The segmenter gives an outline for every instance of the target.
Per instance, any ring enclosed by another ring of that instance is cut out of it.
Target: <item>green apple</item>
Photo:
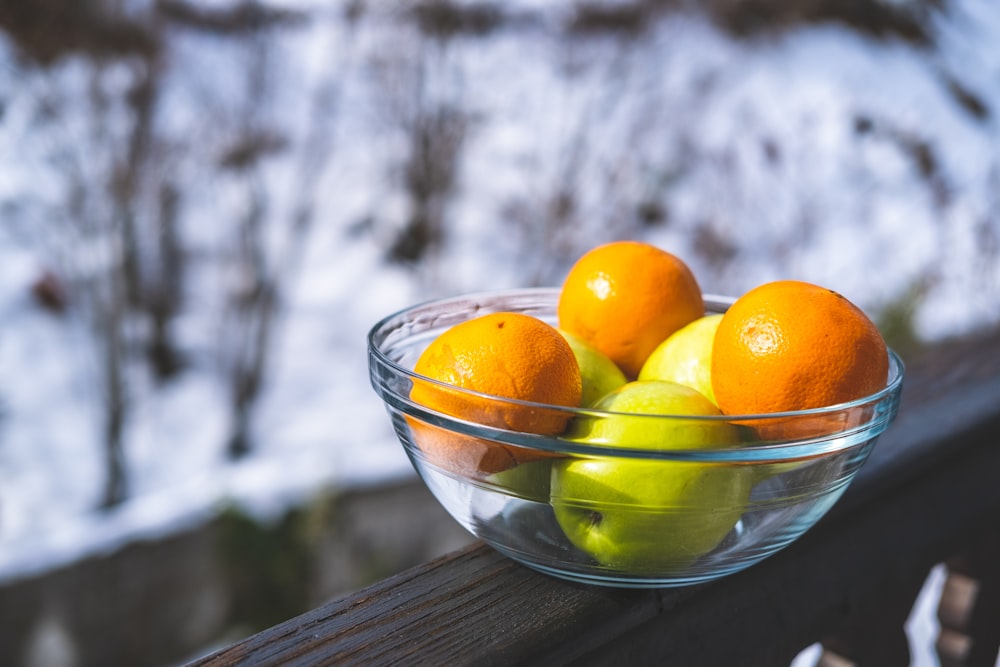
[[[556,458],[543,458],[535,460],[526,461],[505,470],[491,474],[485,479],[489,484],[496,487],[505,494],[528,500],[544,503],[549,501],[552,463]]]
[[[657,460],[595,455],[560,459],[553,464],[550,501],[560,525],[570,542],[605,566],[634,573],[674,571],[685,567],[718,545],[740,519],[748,501],[754,477],[747,467],[699,462]],[[584,443],[654,450],[710,449],[735,445],[740,437],[737,429],[723,420],[684,419],[687,415],[721,416],[719,409],[697,391],[677,383],[662,381],[633,381],[603,398],[595,407],[613,414],[576,418],[565,437]],[[669,418],[649,415],[678,415]]]
[[[711,380],[711,368],[712,348],[716,331],[722,318],[721,313],[701,317],[675,332],[657,346],[644,363],[638,376],[639,380],[667,380],[691,387],[699,391],[714,403],[716,402]]]
[[[582,392],[581,405],[585,407],[591,406],[598,400],[610,392],[625,384],[627,380],[622,370],[611,359],[582,339],[566,331],[559,330],[570,346],[577,360],[580,370],[582,382]]]

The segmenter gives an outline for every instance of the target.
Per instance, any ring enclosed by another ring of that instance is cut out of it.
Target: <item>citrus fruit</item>
[[[634,241],[616,241],[596,247],[584,254],[570,269],[560,291],[557,312],[560,328],[581,338],[614,361],[630,379],[635,379],[647,357],[657,345],[675,331],[704,314],[704,305],[699,285],[689,267],[678,257],[650,244]]]
[[[413,369],[416,374],[439,382],[416,379],[409,395],[414,402],[441,413],[491,427],[554,436],[564,430],[570,416],[567,412],[514,402],[505,399],[576,408],[580,404],[582,385],[578,363],[568,343],[554,327],[533,316],[517,313],[504,312],[485,315],[456,324],[442,333],[422,352]],[[446,429],[410,420],[418,445],[433,463],[460,474],[495,473],[523,462],[546,456],[541,452],[451,432]]]
[[[806,282],[783,280],[760,285],[737,299],[724,315],[716,331],[712,356],[712,384],[717,402],[724,413],[734,415],[773,413],[824,407],[854,400],[872,394],[886,386],[889,362],[887,347],[878,329],[862,310],[835,291]]]

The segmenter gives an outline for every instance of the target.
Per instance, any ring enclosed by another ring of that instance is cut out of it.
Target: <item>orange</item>
[[[501,429],[554,436],[563,431],[570,417],[568,412],[514,403],[504,398],[556,406],[579,407],[583,383],[575,355],[563,336],[552,326],[535,317],[519,313],[502,312],[484,315],[455,325],[438,336],[422,353],[414,367],[415,374],[443,382],[448,386],[416,380],[409,396],[416,403],[454,417]],[[450,432],[440,428],[410,420],[419,446],[433,463],[462,475],[492,474],[526,461],[544,457],[542,452]]]
[[[829,406],[865,397],[885,387],[887,383],[889,359],[886,345],[878,329],[862,310],[835,291],[806,282],[786,280],[760,285],[738,298],[723,316],[715,337],[712,360],[712,385],[719,406],[725,414],[740,415],[792,411]]]
[[[616,362],[629,379],[635,379],[645,360],[657,345],[674,332],[704,314],[704,305],[699,284],[688,266],[676,256],[647,243],[632,241],[619,241],[598,246],[583,255],[571,268],[561,288],[557,312],[560,327],[586,341]]]

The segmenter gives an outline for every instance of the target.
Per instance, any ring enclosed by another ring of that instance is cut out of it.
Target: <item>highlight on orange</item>
[[[559,327],[579,337],[615,361],[630,380],[636,378],[645,360],[655,347],[675,331],[703,315],[705,311],[700,287],[690,268],[678,257],[651,244],[635,241],[617,241],[595,247],[583,255],[571,268],[561,288],[557,309]]]

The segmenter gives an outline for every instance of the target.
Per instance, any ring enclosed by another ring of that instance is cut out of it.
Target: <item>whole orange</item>
[[[643,363],[656,346],[674,332],[704,314],[704,304],[699,284],[688,266],[676,256],[650,244],[636,241],[617,241],[596,247],[584,254],[571,268],[561,288],[557,309],[559,326],[589,343],[617,363],[629,379],[635,379]]]
[[[554,327],[535,317],[519,313],[503,312],[484,315],[460,323],[443,332],[422,352],[413,369],[415,373],[445,384],[416,380],[409,396],[414,402],[442,413],[487,426],[535,434],[554,435],[563,431],[570,417],[568,412],[513,402],[507,399],[556,406],[579,407],[583,383],[575,356],[566,340]],[[497,472],[519,463],[544,457],[542,452],[463,435],[411,420],[419,447],[436,464],[464,475]]]
[[[889,361],[887,347],[877,327],[860,308],[835,291],[806,282],[786,280],[762,284],[737,299],[724,315],[716,333],[712,359],[712,383],[718,404],[724,413],[732,415],[764,414],[830,406],[864,397],[884,388],[887,384]]]

